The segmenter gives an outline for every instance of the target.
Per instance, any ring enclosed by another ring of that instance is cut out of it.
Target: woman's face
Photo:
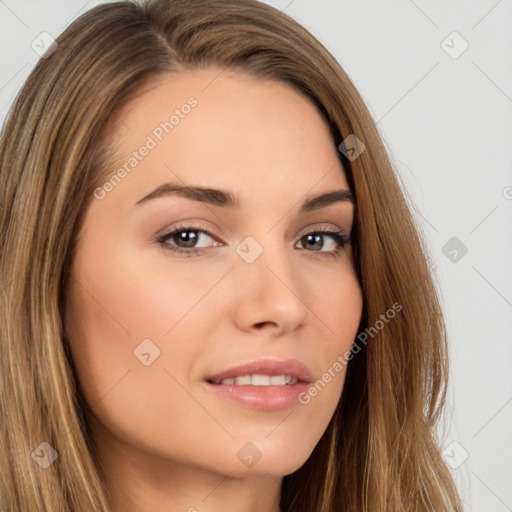
[[[118,148],[119,159],[111,165],[111,180],[97,189],[84,217],[68,288],[65,326],[83,395],[91,411],[93,434],[111,448],[122,447],[123,453],[142,454],[149,460],[197,467],[220,473],[286,475],[296,470],[306,461],[325,430],[341,396],[346,369],[335,373],[306,404],[296,397],[310,386],[301,382],[283,387],[281,379],[238,380],[239,384],[211,384],[206,380],[233,367],[260,360],[297,360],[309,369],[310,381],[317,382],[351,346],[361,318],[362,298],[350,245],[344,246],[336,231],[350,236],[354,205],[339,195],[335,201],[319,201],[302,208],[312,197],[350,189],[326,125],[312,103],[289,86],[212,68],[170,76],[134,99],[117,114],[111,135]],[[294,366],[241,370],[239,375],[296,374]],[[237,204],[228,203],[220,192],[171,192],[172,187],[199,187],[227,191]],[[165,184],[171,184],[167,191],[150,195]],[[177,228],[180,233],[164,236]]]

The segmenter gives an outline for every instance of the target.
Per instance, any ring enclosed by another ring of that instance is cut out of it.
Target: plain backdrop
[[[445,458],[452,468],[469,512],[512,512],[512,275],[512,2],[508,0],[454,1],[386,0],[278,0],[268,2],[302,23],[329,49],[356,84],[374,117],[409,195],[419,225],[425,237],[434,262],[433,272],[442,296],[450,339],[451,375],[448,406],[440,432]],[[81,0],[0,0],[0,118],[2,122],[18,90],[39,57],[30,45],[44,31],[56,36],[77,16],[100,2]]]

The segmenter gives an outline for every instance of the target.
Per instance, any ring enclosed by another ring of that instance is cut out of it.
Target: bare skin
[[[299,213],[300,205],[309,197],[335,190],[350,190],[325,122],[310,101],[282,82],[257,80],[238,73],[213,68],[166,77],[137,97],[118,113],[111,135],[120,150],[111,170],[113,174],[151,137],[157,143],[120,182],[99,191],[86,210],[68,289],[65,325],[83,394],[90,409],[88,413],[97,453],[111,497],[114,512],[166,511],[215,512],[238,509],[247,512],[278,512],[282,478],[304,464],[327,427],[342,393],[346,369],[338,373],[310,402],[275,411],[259,410],[221,397],[204,387],[206,377],[257,358],[296,359],[307,365],[316,380],[352,345],[362,313],[362,297],[350,245],[340,246],[329,232],[309,241],[306,235],[335,229],[350,236],[353,219],[353,204],[342,200],[319,209]],[[225,207],[169,195],[135,204],[157,187],[168,182],[228,190],[238,197],[239,207]],[[198,105],[182,109],[179,123],[159,141],[154,130],[193,96]],[[250,468],[236,455],[248,442],[256,446],[262,458]],[[250,264],[236,249],[246,237],[252,237],[249,253],[259,247],[263,250]],[[157,237],[183,225],[182,234],[158,243]],[[147,339],[142,358],[133,353]],[[184,243],[183,231],[198,244]],[[176,254],[172,249],[180,248],[188,254]]]

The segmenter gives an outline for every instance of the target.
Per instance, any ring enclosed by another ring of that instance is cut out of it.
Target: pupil
[[[195,242],[197,241],[197,236],[194,232],[190,231],[185,231],[178,235],[180,242],[184,242],[185,243],[185,247],[193,247]],[[192,236],[187,235],[190,233],[193,233]]]

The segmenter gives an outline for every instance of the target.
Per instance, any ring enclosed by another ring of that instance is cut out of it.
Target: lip
[[[222,399],[226,399],[232,401],[246,407],[266,411],[274,411],[286,409],[300,403],[299,399],[302,394],[308,392],[310,384],[298,381],[294,384],[279,386],[228,385],[222,385],[205,382],[203,384],[207,391],[211,392]]]
[[[302,363],[294,359],[281,360],[261,359],[234,367],[206,378],[203,385],[207,390],[224,399],[230,400],[247,407],[267,411],[274,411],[288,408],[299,403],[299,396],[308,391],[310,385],[313,381],[312,372]],[[262,374],[271,376],[280,375],[288,375],[299,379],[293,384],[280,386],[276,385],[263,386],[247,385],[223,385],[212,382],[248,374]]]
[[[271,376],[282,375],[287,375],[298,378],[299,383],[309,383],[313,382],[313,377],[312,373],[306,365],[295,359],[280,360],[279,359],[260,359],[234,367],[228,369],[220,373],[206,377],[205,381],[218,381],[239,376],[253,374],[262,374]]]

